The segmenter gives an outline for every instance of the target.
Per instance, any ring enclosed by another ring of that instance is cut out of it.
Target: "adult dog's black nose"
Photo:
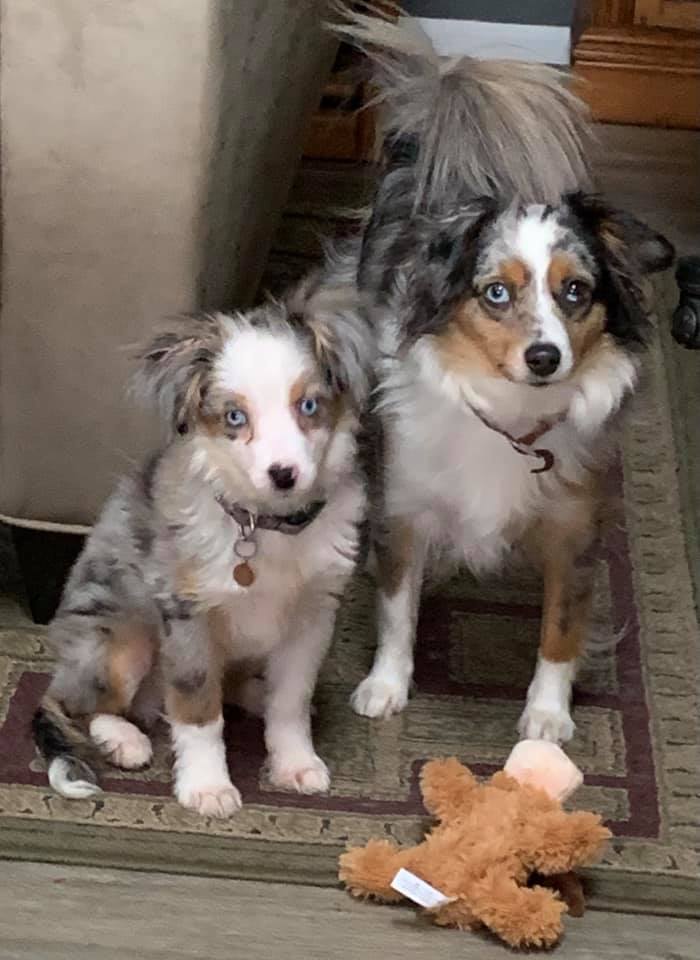
[[[293,488],[296,482],[297,475],[297,471],[295,467],[285,466],[278,464],[272,464],[268,470],[268,473],[274,486],[280,490],[289,490]]]
[[[561,361],[561,354],[559,349],[556,345],[549,343],[535,343],[528,348],[525,353],[525,361],[529,369],[535,374],[540,377],[547,377],[553,374],[557,369]]]

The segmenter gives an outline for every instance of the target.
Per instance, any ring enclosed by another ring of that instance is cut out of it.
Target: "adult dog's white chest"
[[[570,387],[547,391],[521,389],[509,383],[490,391],[481,383],[478,388],[454,382],[422,355],[419,362],[398,362],[385,379],[382,406],[387,436],[386,467],[389,477],[386,489],[388,515],[409,518],[431,546],[447,551],[477,572],[497,568],[519,535],[546,510],[558,510],[562,481],[580,482],[590,453],[590,441],[583,438],[573,423],[565,418],[574,393]],[[554,469],[544,473],[532,473],[543,464],[539,458],[518,453],[506,436],[486,425],[473,410],[488,412],[488,421],[514,437],[524,436],[549,417],[553,425],[531,448],[545,447],[554,457]]]

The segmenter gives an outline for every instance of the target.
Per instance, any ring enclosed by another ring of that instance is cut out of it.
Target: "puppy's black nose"
[[[289,490],[293,488],[296,482],[297,472],[296,467],[283,466],[279,464],[274,464],[268,469],[268,473],[274,486],[280,490]]]
[[[561,361],[561,354],[559,348],[553,344],[549,343],[537,343],[530,346],[526,351],[524,356],[526,364],[531,371],[538,376],[543,377],[551,376],[557,369]]]

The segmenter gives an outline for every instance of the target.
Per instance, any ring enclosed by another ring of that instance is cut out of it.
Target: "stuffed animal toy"
[[[405,849],[385,839],[370,841],[365,847],[351,849],[340,857],[340,878],[354,896],[398,903],[403,893],[424,906],[435,924],[466,929],[488,928],[512,947],[555,945],[563,932],[562,915],[568,910],[563,895],[582,908],[581,892],[570,870],[596,861],[609,834],[598,815],[588,812],[565,812],[560,804],[577,789],[583,779],[579,770],[557,745],[541,741],[522,741],[514,748],[504,769],[482,784],[457,759],[433,760],[424,766],[420,780],[425,807],[439,822],[421,844]],[[528,886],[528,881],[542,877],[537,886]]]

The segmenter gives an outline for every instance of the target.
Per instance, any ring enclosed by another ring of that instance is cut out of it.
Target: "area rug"
[[[100,798],[69,803],[51,794],[30,742],[28,721],[48,681],[51,666],[43,629],[32,626],[7,599],[0,611],[7,625],[0,632],[0,854],[7,856],[325,884],[336,882],[336,857],[345,845],[381,835],[413,843],[427,826],[417,787],[421,765],[429,757],[455,755],[484,775],[496,770],[508,753],[534,659],[540,610],[538,583],[517,581],[477,585],[462,575],[425,596],[419,626],[415,696],[402,716],[374,722],[353,715],[347,697],[370,663],[374,639],[372,583],[362,575],[354,583],[341,613],[333,649],[325,665],[317,697],[316,741],[334,776],[329,797],[300,797],[272,792],[262,779],[263,741],[260,723],[233,712],[226,719],[231,771],[247,802],[240,814],[226,822],[201,819],[180,809],[171,798],[165,731],[161,732],[152,769],[138,774],[107,772]],[[700,714],[700,643],[680,519],[675,457],[661,354],[658,345],[651,351],[647,384],[630,414],[621,447],[618,478],[625,511],[599,559],[597,601],[589,655],[580,676],[575,699],[576,734],[570,753],[586,773],[576,803],[600,811],[615,834],[602,864],[590,874],[594,902],[692,914],[700,903]]]
[[[484,776],[499,768],[509,752],[535,658],[540,614],[540,585],[520,579],[478,585],[462,574],[425,595],[419,624],[415,694],[402,716],[373,722],[353,714],[348,697],[371,663],[375,635],[373,583],[363,574],[355,580],[340,614],[333,649],[324,667],[316,701],[316,742],[334,777],[328,797],[300,797],[271,791],[261,775],[264,754],[261,724],[233,711],[227,715],[226,733],[232,776],[244,796],[245,808],[230,821],[205,820],[184,811],[171,799],[167,738],[160,730],[153,767],[139,774],[104,771],[104,794],[93,800],[67,802],[51,794],[30,741],[28,723],[52,670],[43,629],[32,625],[17,599],[19,586],[7,545],[0,540],[0,856],[315,884],[335,884],[337,857],[344,847],[378,835],[415,843],[428,824],[419,798],[418,775],[426,758],[455,755]],[[586,774],[575,803],[601,812],[614,834],[602,864],[587,874],[591,904],[700,917],[700,641],[681,511],[669,393],[661,346],[655,342],[647,359],[647,380],[629,412],[612,481],[624,506],[599,558],[595,615],[589,651],[578,681],[575,700],[576,735],[569,752]],[[372,190],[367,170],[321,166],[299,177],[270,262],[266,283],[274,291],[303,272],[320,252],[319,236],[349,228],[339,206],[354,206]],[[667,288],[665,310],[675,293]]]

